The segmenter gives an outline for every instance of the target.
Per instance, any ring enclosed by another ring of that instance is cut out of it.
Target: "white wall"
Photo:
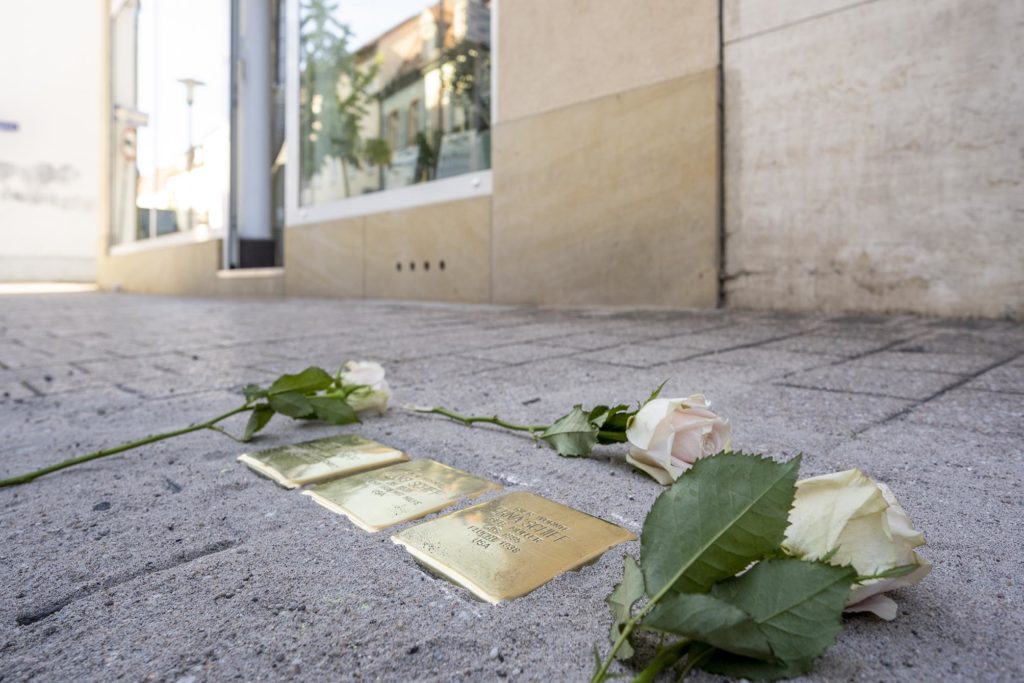
[[[99,0],[0,0],[0,120],[18,124],[17,132],[0,130],[0,281],[52,280],[91,281],[95,278],[101,155],[106,153],[101,137],[104,112],[103,3]]]
[[[725,293],[729,305],[822,310],[910,311],[944,315],[1024,316],[1024,2],[1017,0],[726,0],[724,7],[726,267]]]

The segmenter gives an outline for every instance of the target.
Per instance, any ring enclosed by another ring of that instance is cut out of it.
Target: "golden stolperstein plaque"
[[[407,456],[402,452],[357,435],[341,435],[240,455],[238,460],[257,472],[290,489],[408,460]]]
[[[447,508],[462,499],[472,499],[488,491],[502,489],[500,485],[429,459],[419,459],[315,486],[304,492],[320,505],[345,516],[362,529],[373,532]]]
[[[637,538],[626,529],[531,493],[514,492],[499,498],[406,529],[391,538],[419,561],[434,571],[464,587],[482,599],[493,604],[525,595],[560,574],[591,562],[616,545]]]

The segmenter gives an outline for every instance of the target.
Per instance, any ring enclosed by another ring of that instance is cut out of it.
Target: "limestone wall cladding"
[[[497,116],[492,139],[493,195],[286,228],[285,232],[285,291],[290,295],[549,304],[630,304],[671,307],[716,305],[718,290],[719,150],[717,0],[638,0],[629,3],[574,0],[510,0],[499,3],[496,73]]]
[[[725,294],[729,305],[809,309],[905,310],[934,314],[1000,316],[1024,313],[1024,2],[999,0],[791,0],[785,3],[727,0],[723,5],[725,93]]]
[[[491,198],[482,197],[429,205],[316,224],[290,227],[285,232],[285,289],[288,295],[325,297],[482,302],[490,302],[490,236]]]
[[[588,304],[706,307],[716,305],[718,290],[718,146],[717,73],[708,71],[501,124],[495,143],[493,292],[496,302],[575,305]]]
[[[198,296],[241,296],[274,297],[284,294],[284,278],[280,269],[250,269],[219,274],[222,244],[219,239],[208,240],[118,254],[101,253],[97,260],[97,284],[102,289],[149,293],[168,293]]]
[[[633,2],[593,2],[585,0],[515,0],[499,3],[497,87],[498,116],[493,136],[492,299],[500,303],[645,305],[675,307],[716,305],[718,290],[718,171],[718,0],[640,0]]]
[[[511,0],[499,5],[497,90],[498,122],[514,120],[718,67],[718,0],[631,0],[627,2],[595,2],[591,0]]]

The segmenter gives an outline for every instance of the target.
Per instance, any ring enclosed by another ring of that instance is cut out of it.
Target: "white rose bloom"
[[[644,405],[635,415],[627,429],[626,435],[631,446],[626,459],[629,463],[645,472],[664,485],[670,484],[699,459],[728,449],[730,445],[731,431],[728,421],[708,410],[710,405],[703,395],[696,394],[686,398],[655,399]]]
[[[344,386],[351,386],[358,385],[362,387],[351,394],[348,398],[348,403],[358,412],[369,410],[375,410],[382,414],[386,412],[392,394],[388,384],[385,379],[385,370],[379,363],[368,361],[348,361],[340,375],[341,381]]]
[[[913,550],[925,543],[923,533],[913,530],[911,521],[890,490],[884,485],[873,481],[858,470],[853,469],[799,481],[784,544],[786,550],[799,557],[811,560],[822,557],[835,550],[829,562],[836,565],[852,565],[860,575],[874,575],[900,566],[913,565],[917,567],[912,573],[899,577],[869,581],[853,586],[845,611],[867,611],[889,621],[897,616],[897,603],[882,593],[893,589],[916,584],[930,572],[931,564]]]

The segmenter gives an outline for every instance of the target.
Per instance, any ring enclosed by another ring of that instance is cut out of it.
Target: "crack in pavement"
[[[196,549],[180,553],[162,562],[149,562],[141,569],[113,576],[94,584],[82,586],[76,591],[57,600],[18,614],[14,620],[18,626],[27,626],[36,623],[58,612],[74,602],[88,597],[100,591],[115,587],[146,575],[168,570],[192,562],[201,558],[228,550],[242,544],[237,540],[222,540]]]
[[[855,437],[874,427],[887,424],[905,416],[920,407],[960,387],[990,371],[1011,363],[1024,356],[1024,352],[1016,354],[991,364],[970,374],[962,376],[958,381],[946,386],[926,397],[913,402],[909,405],[879,420],[853,432]]]

